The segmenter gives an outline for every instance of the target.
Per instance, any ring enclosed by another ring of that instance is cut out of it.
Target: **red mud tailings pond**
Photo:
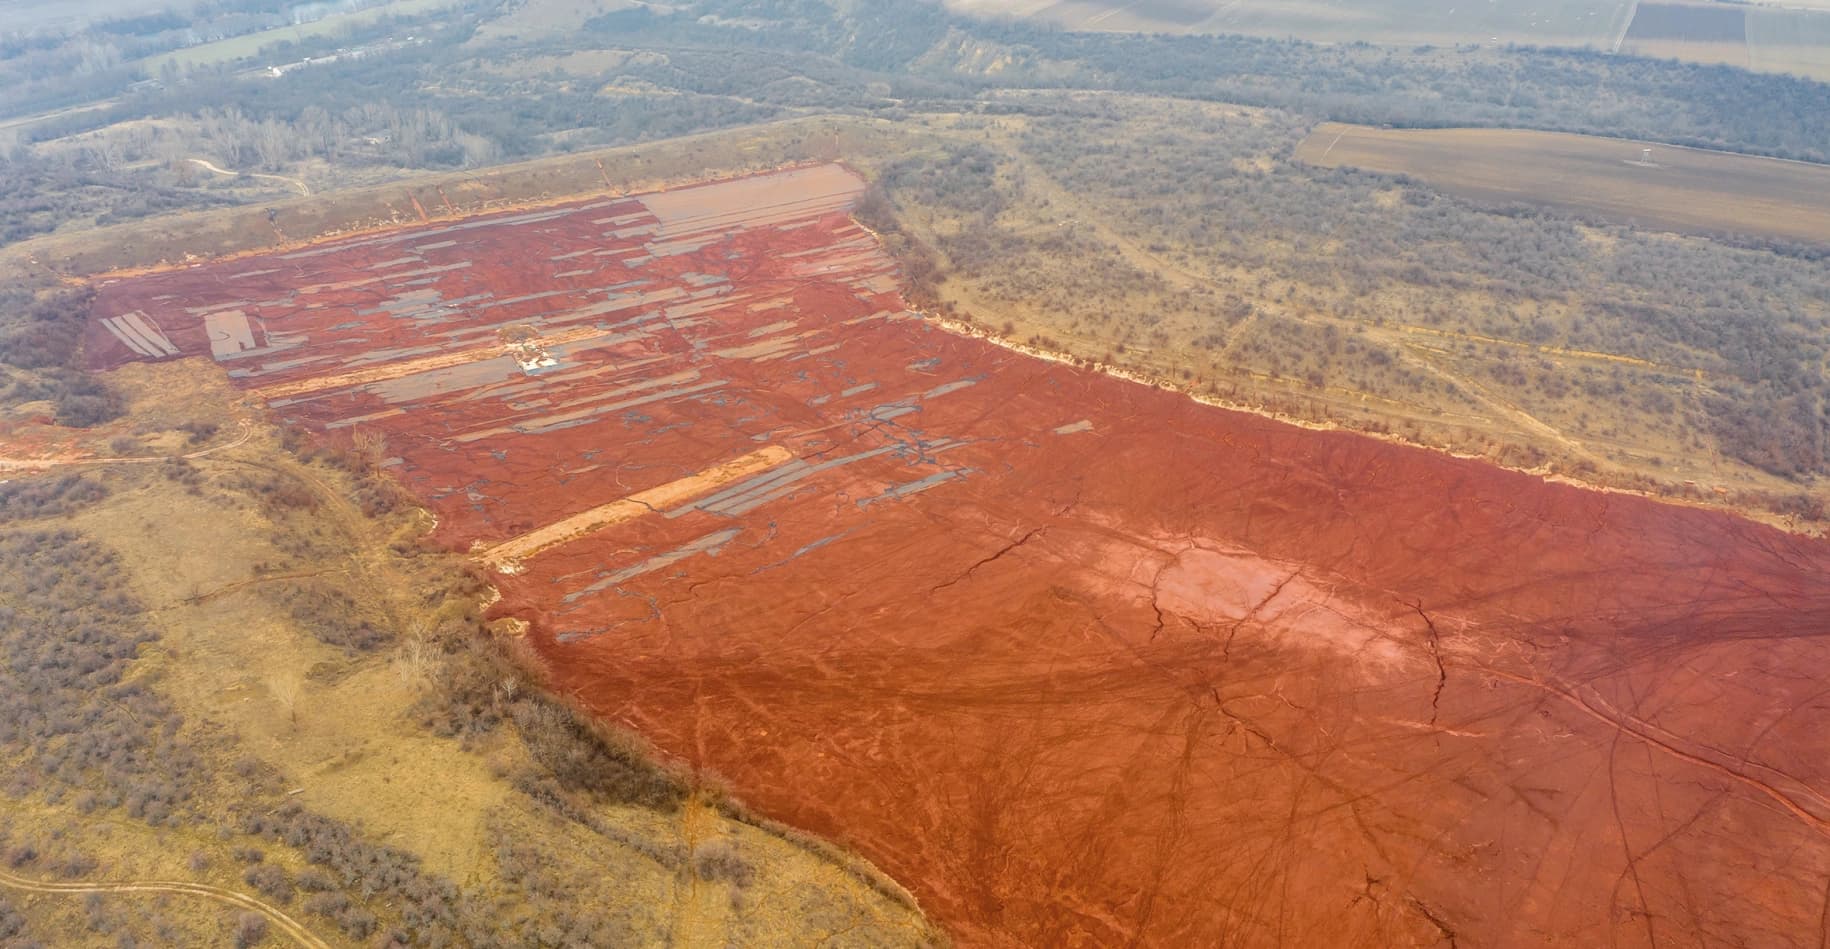
[[[435,225],[105,284],[88,340],[98,364],[201,354],[289,419],[329,434],[384,433],[392,471],[440,516],[436,538],[497,568],[504,614],[524,618],[553,683],[681,758],[725,776],[760,811],[851,845],[904,882],[963,945],[1248,946],[1819,944],[1830,862],[1830,546],[1717,514],[1598,494],[1345,434],[1308,432],[950,335],[905,312],[889,260],[845,212],[862,184],[827,165],[676,191]]]

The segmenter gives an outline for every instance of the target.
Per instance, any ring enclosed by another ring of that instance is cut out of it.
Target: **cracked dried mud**
[[[891,262],[846,212],[863,183],[839,166],[814,166],[688,189],[447,223],[106,282],[88,337],[96,361],[210,357],[282,417],[332,438],[378,432],[390,470],[439,517],[435,542],[482,553],[528,535],[564,540],[518,546],[494,612],[522,619],[550,684],[696,767],[718,773],[758,811],[853,847],[906,885],[962,945],[1334,946],[1711,943],[1817,945],[1830,872],[1830,546],[1722,514],[1593,492],[1345,433],[1307,431],[950,334],[906,310]]]

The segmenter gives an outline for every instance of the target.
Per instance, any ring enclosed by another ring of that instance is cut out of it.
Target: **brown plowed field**
[[[758,810],[853,846],[910,887],[963,945],[1818,945],[1830,861],[1830,546],[1713,513],[1578,489],[1362,437],[1298,429],[949,334],[904,311],[888,260],[843,211],[861,183],[834,166],[652,198],[629,198],[443,225],[118,281],[101,287],[89,352],[106,365],[164,350],[216,356],[244,388],[271,389],[278,414],[338,438],[356,427],[384,433],[392,470],[439,515],[438,541],[479,551],[586,513],[501,572],[499,613],[524,618],[553,685],[729,783]],[[496,345],[498,358],[414,362]]]
[[[1746,235],[1830,244],[1830,166],[1637,141],[1560,133],[1491,129],[1387,129],[1323,122],[1297,147],[1297,159],[1326,167],[1351,166],[1384,173],[1409,175],[1443,190],[1483,202],[1520,202],[1558,207],[1617,222],[1688,233]]]

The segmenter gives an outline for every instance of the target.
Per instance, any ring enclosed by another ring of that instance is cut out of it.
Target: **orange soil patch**
[[[788,457],[645,516],[605,524],[502,575],[497,614],[522,619],[551,684],[694,766],[718,772],[760,811],[852,845],[898,878],[966,945],[1212,945],[1647,944],[1661,939],[1778,944],[1816,940],[1830,868],[1830,715],[1819,670],[1830,668],[1830,546],[1724,515],[1593,492],[1343,433],[1305,431],[947,333],[905,311],[888,260],[843,210],[862,183],[830,167],[795,171],[746,192],[726,185],[439,225],[103,284],[97,319],[138,312],[182,353],[211,353],[250,390],[329,377],[341,382],[272,399],[279,415],[333,437],[359,426],[384,433],[393,472],[440,516],[437,539],[458,549],[486,548],[575,517],[594,525],[619,502],[770,447]],[[602,335],[544,349],[551,366],[514,354],[373,379],[351,373],[485,347],[515,326],[548,340],[583,326]],[[141,358],[100,328],[89,350],[103,363]]]

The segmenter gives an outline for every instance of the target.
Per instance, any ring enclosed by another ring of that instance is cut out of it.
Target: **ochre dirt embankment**
[[[692,190],[439,226],[120,281],[102,287],[90,351],[103,363],[176,351],[213,356],[286,418],[340,438],[357,429],[381,433],[391,470],[439,515],[438,542],[478,551],[594,511],[499,577],[499,613],[525,618],[553,685],[728,783],[761,812],[851,845],[904,882],[963,945],[1246,946],[1817,944],[1830,867],[1830,546],[1714,513],[1601,494],[1347,434],[1306,431],[947,334],[903,311],[888,260],[843,211],[860,183],[827,167]],[[742,472],[687,491],[655,490],[719,470]],[[724,467],[773,446],[768,465]]]

